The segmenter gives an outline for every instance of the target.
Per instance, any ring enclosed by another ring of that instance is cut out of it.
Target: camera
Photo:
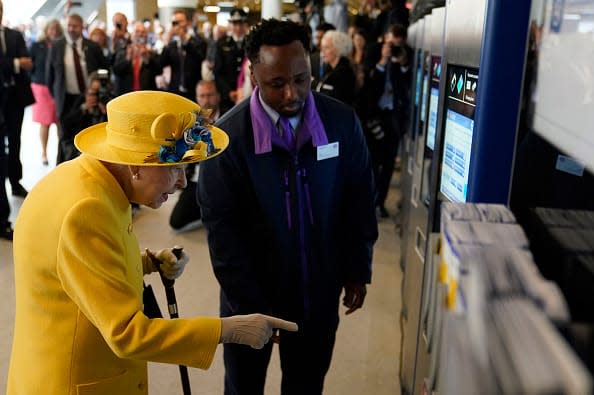
[[[400,46],[392,45],[391,48],[391,53],[392,57],[398,58],[402,56],[403,54],[403,48]]]
[[[118,22],[116,22],[115,25],[117,29],[118,30],[122,30],[123,27],[122,23]]]
[[[97,72],[97,76],[100,83],[100,86],[96,93],[98,102],[99,102],[105,105],[113,98],[113,96],[110,90],[110,82],[109,71],[105,69],[98,69]]]

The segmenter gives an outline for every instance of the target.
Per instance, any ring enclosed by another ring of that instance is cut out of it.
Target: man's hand
[[[366,293],[366,284],[347,283],[344,287],[345,294],[343,298],[343,305],[347,307],[348,309],[345,314],[348,315],[352,313],[356,310],[362,307],[365,299]]]

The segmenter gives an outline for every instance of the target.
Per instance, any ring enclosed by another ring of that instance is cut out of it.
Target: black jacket
[[[113,73],[118,79],[117,89],[114,95],[118,96],[132,91],[133,83],[133,68],[132,61],[127,59],[127,50],[125,48],[120,50],[116,53],[113,68]],[[142,61],[140,69],[140,90],[157,90],[156,82],[155,78],[162,73],[163,69],[159,58],[157,54],[152,54],[147,62]]]
[[[348,59],[342,56],[335,68],[328,67],[323,77],[314,88],[315,91],[325,94],[338,100],[344,103],[352,106],[355,100],[356,84],[356,76],[353,68]]]
[[[195,100],[195,88],[201,77],[201,67],[206,55],[207,43],[201,36],[192,36],[183,44],[173,40],[163,49],[161,56],[161,67],[171,66],[171,78],[168,91],[180,94],[192,100]]]

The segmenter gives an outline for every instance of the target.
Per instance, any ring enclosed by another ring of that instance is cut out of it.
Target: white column
[[[268,19],[272,18],[279,19],[283,16],[282,9],[282,0],[261,0],[261,19]]]

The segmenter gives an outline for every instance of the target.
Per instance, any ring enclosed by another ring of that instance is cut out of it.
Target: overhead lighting
[[[221,1],[217,3],[220,8],[233,8],[235,7],[235,3],[230,1]]]
[[[220,7],[218,6],[205,6],[203,9],[204,12],[209,13],[216,13],[220,12]]]

